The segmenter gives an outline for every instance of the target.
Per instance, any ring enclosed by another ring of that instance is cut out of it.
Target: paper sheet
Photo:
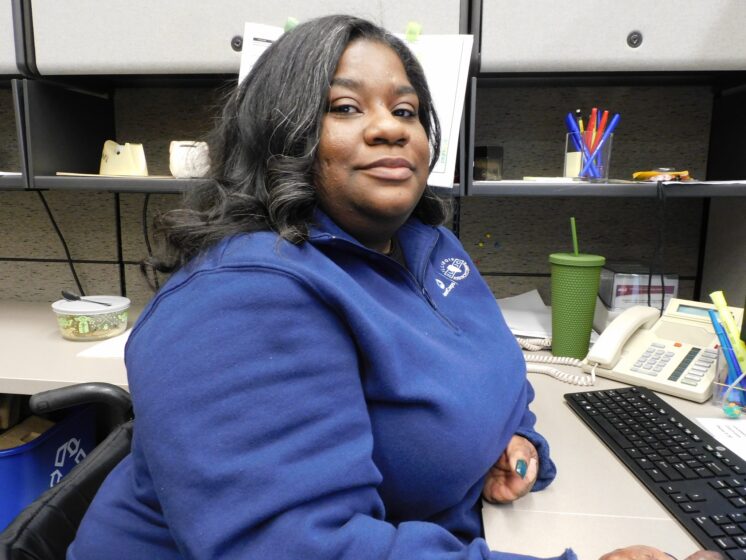
[[[282,35],[284,31],[282,27],[272,26],[258,23],[246,22],[245,24],[238,82],[240,84],[247,75],[262,53],[276,40]]]
[[[441,144],[440,155],[436,164],[428,179],[428,185],[440,187],[452,187],[454,183],[454,175],[458,149],[458,142],[471,54],[473,42],[473,35],[420,35],[415,42],[406,42],[415,55],[423,68],[441,126]],[[404,35],[398,35],[404,41]]]
[[[508,326],[515,336],[538,338],[551,337],[551,308],[545,305],[536,289],[522,294],[497,300]]]
[[[122,334],[100,342],[78,353],[77,357],[90,358],[124,358],[124,348],[132,329],[130,327]]]
[[[746,423],[739,419],[717,418],[695,418],[696,422],[700,425],[716,439],[734,453],[746,461]]]

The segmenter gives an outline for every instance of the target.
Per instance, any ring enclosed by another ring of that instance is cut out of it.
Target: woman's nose
[[[402,145],[407,143],[409,139],[409,134],[406,124],[402,118],[396,116],[387,108],[382,108],[371,112],[370,119],[365,131],[365,140],[370,144],[397,144]]]

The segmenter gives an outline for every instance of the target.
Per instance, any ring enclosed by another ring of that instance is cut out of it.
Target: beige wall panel
[[[495,272],[540,274],[549,273],[548,254],[555,252],[568,252],[572,250],[570,216],[576,217],[580,251],[603,255],[608,259],[648,263],[653,256],[656,242],[657,207],[655,199],[573,198],[517,198],[469,197],[462,202],[461,225],[461,240],[483,273]],[[677,199],[666,201],[666,226],[664,238],[664,261],[667,271],[687,276],[696,274],[702,201],[698,199]]]
[[[114,199],[112,194],[93,192],[61,191],[47,191],[43,194],[66,241],[73,259],[116,260],[116,229]],[[0,192],[0,257],[53,258],[65,258],[64,250],[47,215],[42,202],[36,192]]]
[[[147,256],[147,249],[143,229],[143,211],[146,194],[132,194],[128,193],[120,195],[123,251],[123,257],[125,261],[134,261],[138,262]],[[148,236],[152,247],[154,247],[153,220],[158,213],[166,211],[180,204],[182,197],[178,194],[151,194],[148,201],[147,214],[147,220]]]
[[[141,308],[148,303],[155,293],[153,289],[149,285],[147,280],[141,272],[139,266],[135,265],[125,265],[125,273],[127,288],[127,297],[131,299],[133,307]],[[162,287],[165,278],[159,275],[159,279]]]
[[[9,300],[29,302],[52,302],[61,298],[60,291],[64,289],[77,293],[77,287],[67,263],[51,263],[20,261],[0,261],[0,300]],[[78,263],[75,268],[87,295],[108,294],[118,295],[120,293],[118,269],[117,265],[82,264]]]
[[[14,111],[12,91],[8,88],[0,88],[0,171],[7,171],[16,172],[21,171],[16,126],[16,120]]]

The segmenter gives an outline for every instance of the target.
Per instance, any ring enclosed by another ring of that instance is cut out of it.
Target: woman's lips
[[[382,158],[360,167],[365,173],[378,179],[394,181],[402,181],[411,178],[414,174],[414,167],[407,159],[398,157],[393,157],[389,158]]]

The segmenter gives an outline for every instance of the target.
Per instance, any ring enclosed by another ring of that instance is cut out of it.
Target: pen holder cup
[[[721,348],[719,349],[715,377],[713,383],[713,390],[711,400],[712,404],[722,409],[727,416],[736,418],[746,412],[746,378],[735,384],[736,379],[732,376],[727,362]]]
[[[564,168],[563,177],[585,179],[593,181],[608,181],[610,160],[614,134],[610,134],[599,138],[590,133],[571,132],[566,134]]]

